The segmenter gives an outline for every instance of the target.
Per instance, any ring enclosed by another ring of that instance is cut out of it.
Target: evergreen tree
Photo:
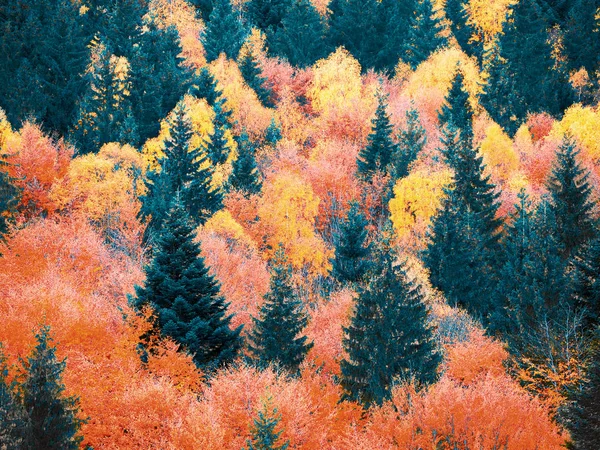
[[[377,171],[386,171],[392,159],[392,156],[398,152],[398,145],[392,141],[393,128],[388,114],[386,110],[387,106],[387,96],[380,92],[378,94],[378,105],[375,117],[372,121],[371,133],[368,137],[368,144],[359,152],[357,164],[358,166],[358,174],[365,180],[370,181]]]
[[[378,32],[379,22],[379,0],[334,0],[329,6],[331,13],[329,20],[329,44],[333,49],[342,46],[352,54],[360,63],[365,72],[369,67],[378,69],[377,64],[378,56],[382,48],[382,41]]]
[[[378,7],[378,30],[379,34],[378,39],[380,46],[375,65],[376,69],[392,74],[396,66],[404,55],[403,50],[407,44],[410,37],[410,22],[417,5],[417,0],[405,0],[401,1],[393,0],[380,0]]]
[[[255,158],[256,146],[250,139],[247,133],[244,131],[237,140],[238,148],[238,158],[232,163],[232,173],[229,180],[229,183],[233,189],[242,192],[246,195],[259,194],[262,188],[262,182],[260,173],[257,167]]]
[[[49,326],[43,326],[36,336],[37,344],[25,365],[27,376],[21,387],[22,391],[22,402],[27,415],[27,422],[24,434],[25,449],[63,450],[70,449],[77,450],[83,438],[80,434],[80,428],[84,421],[79,418],[79,400],[75,397],[64,397],[65,388],[62,382],[62,376],[66,363],[57,359],[50,335],[50,330]]]
[[[195,6],[201,19],[206,23],[209,20],[211,12],[213,11],[213,0],[190,0],[190,3]]]
[[[440,356],[436,350],[431,329],[428,324],[428,312],[423,300],[420,286],[414,281],[408,278],[403,263],[395,264],[396,252],[391,248],[388,240],[384,238],[380,248],[376,252],[369,284],[360,290],[355,309],[350,326],[344,329],[345,336],[343,342],[348,358],[341,361],[341,384],[345,391],[345,398],[358,401],[367,407],[374,404],[378,405],[390,398],[394,384],[401,381],[413,379],[419,383],[430,383],[436,379]]]
[[[293,375],[298,373],[300,364],[314,344],[307,342],[307,336],[300,336],[308,321],[302,302],[296,295],[292,282],[292,269],[285,255],[281,243],[271,262],[272,266],[270,290],[265,296],[265,302],[261,308],[259,318],[253,318],[254,328],[250,336],[249,349],[259,367],[264,368],[273,364]]]
[[[335,257],[332,262],[333,267],[332,276],[341,283],[358,283],[366,280],[367,272],[369,268],[369,261],[371,254],[371,245],[366,243],[368,234],[367,229],[368,222],[361,212],[358,202],[353,201],[350,205],[350,208],[345,219],[340,225],[340,229],[335,240]]]
[[[564,45],[566,53],[569,59],[570,66],[574,69],[585,68],[589,75],[593,77],[600,66],[600,19],[598,16],[598,10],[600,7],[598,0],[575,0],[568,14],[567,24],[564,29],[565,33],[564,40]]]
[[[491,103],[510,103],[511,117],[515,115],[516,128],[526,119],[528,113],[548,112],[553,115],[559,115],[572,101],[572,91],[568,81],[568,75],[562,66],[558,65],[553,56],[553,48],[549,40],[548,31],[549,27],[548,18],[535,0],[524,0],[516,3],[504,26],[504,31],[499,40],[500,53],[497,63],[506,65],[504,74],[509,73],[514,81],[512,87],[516,92],[512,98],[498,98],[494,88],[495,83],[504,83],[504,80],[492,76],[488,81],[488,90],[487,95],[491,97]],[[493,75],[502,76],[502,71],[496,68]]]
[[[219,90],[215,79],[207,67],[203,67],[193,81],[189,93],[197,98],[204,98],[211,107],[213,107],[217,101],[222,95],[222,91]]]
[[[136,286],[136,297],[133,304],[138,308],[148,305],[152,307],[156,313],[156,322],[162,334],[171,338],[182,346],[192,355],[197,366],[203,370],[209,371],[228,363],[236,356],[241,344],[241,326],[234,330],[230,328],[231,316],[226,315],[228,305],[220,294],[219,283],[214,279],[200,254],[200,249],[193,226],[182,203],[177,199],[162,226],[152,261],[146,268],[146,280],[143,287]]]
[[[591,354],[590,363],[586,371],[586,379],[582,387],[573,393],[571,396],[573,403],[568,409],[567,414],[567,428],[569,429],[571,442],[569,448],[576,450],[593,450],[597,448],[600,437],[600,346],[599,342],[600,338],[600,332],[596,331],[596,338],[591,350]]]
[[[7,169],[9,164],[0,154],[0,243],[4,240],[9,231],[9,227],[12,222],[20,200],[21,191],[15,184],[15,179],[9,175]]]
[[[231,152],[231,149],[225,133],[231,126],[228,121],[228,118],[231,112],[223,108],[224,102],[216,101],[213,109],[215,113],[215,117],[213,121],[213,131],[209,133],[208,140],[205,141],[204,146],[205,153],[208,155],[213,165],[222,164],[226,162]]]
[[[202,224],[215,212],[220,209],[222,200],[222,193],[211,186],[212,178],[212,166],[206,163],[206,157],[196,148],[190,148],[190,142],[192,135],[191,123],[185,108],[182,103],[175,111],[174,118],[170,125],[170,135],[164,143],[164,153],[165,157],[160,160],[160,171],[153,171],[148,174],[146,195],[142,197],[142,206],[140,213],[142,218],[151,218],[147,228],[146,239],[153,233],[160,229],[170,208],[173,198],[178,195],[188,213],[197,224]]]
[[[592,213],[593,205],[591,201],[592,189],[588,180],[589,174],[580,164],[578,160],[579,151],[572,139],[566,138],[562,143],[557,153],[557,158],[548,184],[548,188],[551,198],[551,204],[557,223],[556,235],[564,247],[562,255],[566,260],[575,255],[582,245],[596,237],[596,222]]]
[[[501,43],[497,42],[488,55],[483,59],[487,61],[486,70],[489,75],[485,88],[485,92],[480,96],[480,101],[490,115],[510,136],[514,136],[520,125],[521,121],[514,113],[524,100],[517,91],[516,86],[515,74],[511,73],[505,59],[500,56],[502,52]]]
[[[406,113],[407,124],[405,129],[403,129],[398,137],[398,145],[396,153],[393,156],[391,164],[391,173],[395,181],[408,175],[410,166],[416,159],[427,143],[426,131],[421,124],[418,111],[412,106]]]
[[[88,66],[90,37],[86,32],[79,10],[79,5],[69,0],[44,1],[36,0],[7,0],[0,3],[0,102],[13,126],[20,126],[22,121],[32,118],[43,126],[45,130],[65,135],[76,116],[76,102],[85,89],[85,80],[82,76]]]
[[[580,251],[573,260],[572,275],[572,299],[576,309],[585,311],[585,329],[591,329],[596,328],[600,323],[600,277],[597,275],[600,274],[600,238],[597,237],[583,245]]]
[[[273,117],[270,123],[265,132],[265,139],[266,143],[274,147],[275,147],[282,138],[281,130]]]
[[[116,58],[108,47],[102,43],[97,43],[94,52],[95,56],[92,68],[88,74],[88,86],[85,94],[79,104],[79,110],[72,134],[78,144],[81,153],[87,153],[98,152],[103,145],[110,142],[117,142],[134,144],[138,141],[137,126],[134,119],[130,97],[131,82],[128,64],[124,60]]]
[[[446,127],[444,138],[449,140],[450,145],[446,145],[446,150],[452,149],[454,141],[458,140],[464,147],[473,148],[473,112],[469,98],[469,94],[464,87],[464,75],[458,66],[457,71],[453,79],[453,82],[440,111],[438,117],[441,124]],[[454,155],[446,153],[445,156],[451,167]],[[456,135],[447,130],[450,128],[456,131]]]
[[[238,12],[234,10],[231,0],[214,0],[214,7],[210,15],[202,40],[206,55],[207,62],[211,62],[217,59],[221,53],[225,53],[226,56],[231,59],[236,59],[246,36],[247,32],[243,27]]]
[[[445,7],[446,17],[449,19],[452,32],[458,43],[464,52],[470,57],[474,56],[481,60],[483,53],[483,41],[474,39],[473,38],[475,31],[468,21],[470,17],[467,9],[468,1],[462,0],[447,0]]]
[[[446,39],[439,34],[442,29],[441,19],[433,8],[433,4],[431,0],[419,0],[414,14],[410,21],[409,36],[405,48],[405,53],[404,60],[414,69],[429,57],[429,55],[438,49],[447,45]]]
[[[161,30],[152,17],[144,22],[144,31],[130,58],[131,68],[131,95],[130,100],[133,107],[133,114],[137,124],[140,143],[159,134],[161,120],[173,110],[177,103],[190,87],[194,76],[194,71],[185,64],[177,30],[173,26]]]
[[[262,76],[262,71],[259,66],[252,49],[249,49],[241,58],[239,62],[239,69],[247,85],[255,91],[260,102],[266,107],[273,107],[274,105],[272,101],[271,102],[272,91],[268,86],[266,78]]]
[[[321,15],[310,0],[294,0],[288,12],[282,21],[281,25],[274,35],[270,50],[273,54],[286,58],[294,66],[304,68],[312,65],[318,60],[325,57],[328,49],[325,41],[326,25]]]
[[[281,419],[276,408],[271,411],[270,398],[262,404],[262,409],[258,411],[258,417],[254,419],[254,425],[251,431],[252,440],[248,440],[247,446],[247,450],[287,450],[289,443],[287,441],[279,446],[278,442],[283,430],[275,431],[278,426]]]
[[[27,421],[25,416],[25,412],[16,395],[16,382],[8,383],[8,367],[0,343],[0,448],[7,450],[19,450],[23,448],[25,444],[23,441],[24,435],[24,431]]]
[[[271,42],[271,38],[280,26],[292,3],[292,0],[249,0],[246,4],[247,17],[250,23],[265,33],[267,37],[267,44],[270,48]]]

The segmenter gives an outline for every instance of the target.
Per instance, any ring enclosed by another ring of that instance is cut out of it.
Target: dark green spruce
[[[232,172],[229,179],[229,183],[232,188],[246,195],[251,195],[260,193],[262,186],[261,174],[257,167],[255,156],[256,150],[256,146],[245,131],[237,138],[238,150],[238,156],[232,165]]]
[[[356,202],[352,202],[348,211],[346,218],[341,222],[339,230],[335,238],[335,257],[332,262],[333,267],[332,271],[332,275],[339,283],[358,283],[366,280],[371,254],[371,245],[367,243],[368,232],[367,230],[368,222],[360,210],[360,205]]]
[[[143,286],[136,286],[136,297],[132,302],[139,309],[147,305],[154,309],[156,316],[156,324],[162,335],[170,337],[191,354],[197,366],[203,370],[209,372],[231,362],[235,357],[241,345],[241,326],[234,330],[230,328],[231,315],[227,315],[228,305],[220,294],[219,284],[210,273],[200,253],[200,246],[196,241],[194,226],[180,201],[176,201],[162,225],[160,234],[156,242],[153,259],[146,269],[146,280]]]
[[[257,366],[263,368],[272,365],[294,375],[298,373],[300,365],[313,344],[307,341],[307,337],[301,334],[307,324],[308,320],[304,306],[295,292],[292,280],[292,269],[286,258],[282,245],[280,245],[271,262],[271,275],[270,290],[265,296],[265,301],[260,311],[258,318],[253,318],[254,328],[249,337],[249,349]]]
[[[414,14],[410,21],[409,35],[405,47],[404,61],[408,63],[414,70],[420,64],[428,58],[430,54],[447,45],[447,40],[439,34],[443,28],[441,19],[433,8],[433,4],[431,0],[419,0],[416,5],[416,9]]]
[[[244,28],[240,19],[240,13],[235,9],[230,0],[213,0],[213,4],[214,8],[210,14],[202,40],[206,54],[207,61],[211,62],[217,59],[221,53],[225,54],[228,59],[237,59],[240,50],[246,36],[247,32]]]
[[[424,148],[427,142],[427,138],[426,131],[421,124],[418,111],[412,106],[406,113],[407,122],[405,127],[398,136],[398,143],[396,152],[392,158],[390,170],[393,179],[397,180],[401,178],[406,177],[409,173],[410,166],[417,158],[420,153]]]
[[[15,216],[20,201],[21,191],[16,184],[16,180],[8,174],[9,162],[2,156],[0,156],[0,242],[4,240],[9,232],[10,226],[14,221]]]
[[[255,55],[252,49],[251,49],[243,55],[239,61],[239,69],[246,83],[255,91],[260,102],[266,107],[273,107],[274,105],[271,99],[273,94],[267,83],[267,79],[262,76],[262,71]]]
[[[422,385],[434,382],[437,377],[437,370],[440,360],[428,321],[428,313],[420,286],[408,277],[403,263],[396,263],[396,253],[385,238],[374,258],[369,284],[360,290],[350,327],[344,328],[343,344],[348,357],[341,362],[341,384],[345,392],[345,398],[358,401],[367,407],[374,405],[381,405],[383,401],[390,399],[394,385],[411,379]]]
[[[262,408],[258,411],[258,415],[254,420],[253,426],[251,429],[251,440],[248,440],[246,450],[287,450],[289,446],[289,441],[282,443],[278,442],[283,431],[282,429],[276,430],[280,424],[281,417],[276,408],[272,408],[270,398],[263,402]]]

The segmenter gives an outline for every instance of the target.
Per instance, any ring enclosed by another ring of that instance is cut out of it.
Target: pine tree
[[[475,32],[474,28],[469,23],[469,13],[467,9],[468,1],[462,0],[447,0],[445,7],[446,17],[449,19],[452,32],[458,43],[464,52],[470,57],[474,56],[481,60],[483,53],[483,41],[472,39]]]
[[[378,106],[376,112],[375,117],[372,121],[371,133],[368,137],[368,144],[359,152],[357,164],[358,166],[358,174],[365,180],[370,181],[375,173],[379,171],[387,171],[393,155],[397,153],[399,147],[392,141],[393,128],[388,114],[386,110],[387,106],[387,96],[380,92],[378,94]]]
[[[335,48],[342,46],[352,54],[360,63],[364,71],[370,68],[376,68],[378,56],[382,48],[382,41],[378,32],[379,20],[379,0],[341,0],[332,2],[329,6],[331,13],[329,20],[329,46]]]
[[[585,329],[591,329],[596,328],[600,323],[600,277],[597,275],[600,274],[600,238],[597,237],[584,245],[573,260],[572,275],[572,300],[576,309],[585,311]]]
[[[197,98],[204,98],[211,107],[213,107],[217,101],[222,95],[222,91],[219,90],[215,79],[207,67],[203,67],[193,81],[190,90],[190,94]]]
[[[57,359],[50,335],[50,327],[44,325],[36,335],[37,344],[25,365],[27,376],[21,387],[23,405],[27,415],[27,423],[24,434],[25,448],[55,450],[78,449],[83,438],[80,434],[80,429],[85,420],[79,419],[79,400],[75,397],[64,397],[65,388],[62,382],[62,376],[66,363]]]
[[[444,133],[443,139],[449,139],[451,145],[446,145],[446,151],[453,147],[454,141],[459,141],[464,147],[473,148],[473,112],[469,98],[469,94],[464,87],[464,75],[458,66],[450,89],[438,115],[439,121],[446,129]],[[453,155],[446,153],[445,156],[452,167]],[[448,130],[450,128],[458,133],[453,133]]]
[[[223,109],[224,102],[216,101],[213,109],[215,113],[215,117],[213,121],[213,130],[208,137],[204,144],[204,150],[210,159],[213,165],[222,164],[226,162],[231,152],[231,149],[225,133],[230,127],[228,120],[228,116],[230,112]]]
[[[110,48],[100,42],[94,48],[95,59],[88,75],[88,86],[85,94],[80,101],[78,115],[72,134],[78,144],[81,153],[87,153],[98,152],[103,145],[110,142],[118,142],[134,144],[138,141],[137,127],[134,120],[130,95],[131,84],[129,66],[126,61],[115,57],[112,53]]]
[[[146,280],[143,287],[137,286],[134,304],[138,309],[149,304],[156,313],[156,322],[161,333],[179,343],[192,355],[197,366],[203,370],[210,371],[232,361],[241,346],[241,326],[234,330],[230,328],[231,316],[226,315],[228,305],[220,294],[219,283],[214,279],[200,254],[200,247],[196,240],[194,228],[182,203],[177,198],[162,226],[152,261],[146,268]]]
[[[282,21],[281,26],[274,35],[270,50],[274,55],[286,58],[294,66],[304,68],[312,65],[318,60],[325,57],[328,49],[325,41],[326,25],[321,15],[310,0],[294,0],[288,12]]]
[[[341,361],[341,384],[345,391],[345,398],[358,401],[367,407],[380,404],[391,397],[393,386],[399,382],[412,379],[421,384],[433,382],[436,378],[440,357],[436,350],[431,329],[428,324],[428,311],[424,304],[420,286],[413,280],[408,278],[403,263],[395,264],[396,252],[391,248],[388,239],[384,239],[375,256],[369,285],[359,291],[356,307],[350,326],[344,329],[345,336],[343,342],[348,358]]]
[[[273,117],[270,123],[265,132],[265,138],[266,143],[274,147],[276,146],[278,142],[282,139],[281,129],[276,122]]]
[[[238,55],[247,33],[243,27],[238,12],[234,10],[231,0],[214,0],[214,7],[210,15],[202,40],[204,47],[207,62],[211,62],[217,59],[222,52],[230,59],[236,59]]]
[[[281,419],[276,408],[271,409],[271,400],[269,397],[263,404],[261,410],[258,411],[258,417],[254,419],[254,425],[251,431],[252,440],[248,440],[247,446],[247,450],[287,450],[289,443],[288,441],[280,445],[278,443],[283,430],[275,431],[278,426]]]
[[[262,182],[260,173],[257,167],[255,158],[256,146],[250,139],[247,133],[244,131],[237,140],[238,148],[238,158],[232,163],[232,173],[229,179],[229,183],[232,188],[247,195],[258,194],[262,188]]]
[[[255,91],[260,102],[266,107],[273,107],[274,105],[272,101],[271,102],[272,91],[268,86],[266,78],[262,76],[262,71],[254,54],[252,49],[249,49],[241,58],[238,65],[241,73],[247,85]]]
[[[589,174],[581,165],[578,160],[579,151],[571,138],[565,138],[562,143],[557,153],[556,162],[548,184],[548,188],[551,198],[551,204],[557,223],[556,233],[563,246],[562,256],[567,260],[575,255],[582,245],[596,237],[596,222],[592,213],[593,205],[591,201],[592,189],[588,180]]]
[[[82,76],[85,72],[89,61],[89,45],[91,36],[87,34],[79,10],[79,5],[69,0],[44,1],[36,0],[7,0],[0,3],[0,102],[13,126],[18,127],[22,121],[33,119],[42,125],[46,131],[57,132],[61,135],[65,135],[76,117],[76,102],[85,90],[86,83]]]
[[[405,53],[404,60],[414,69],[429,57],[429,55],[438,49],[447,45],[446,39],[439,34],[442,29],[441,19],[434,10],[432,0],[418,0],[414,14],[410,21],[409,35],[405,49]]]
[[[427,141],[426,131],[421,124],[418,111],[412,106],[406,113],[407,124],[398,137],[398,145],[396,153],[393,156],[391,163],[391,173],[394,180],[408,176],[410,166],[417,158],[426,145]]]
[[[584,66],[589,75],[594,76],[596,72],[600,67],[600,18],[597,16],[600,5],[598,0],[575,0],[568,14],[567,25],[565,26],[564,47],[569,59],[570,66],[576,70]]]
[[[12,222],[17,211],[17,207],[20,200],[21,190],[16,186],[14,178],[10,176],[7,170],[9,164],[1,154],[0,156],[0,242],[4,241],[9,231],[9,227]]]
[[[150,138],[158,136],[160,129],[160,121],[173,110],[177,103],[190,87],[194,78],[194,71],[185,64],[177,30],[173,26],[163,29],[159,28],[154,19],[149,17],[144,23],[144,31],[130,58],[131,68],[131,102],[135,119],[137,124],[140,144]]]
[[[307,337],[299,335],[307,324],[308,320],[303,304],[296,294],[292,282],[292,269],[287,259],[281,243],[272,260],[270,290],[265,296],[265,302],[261,308],[259,318],[253,318],[254,327],[249,338],[249,349],[259,367],[264,368],[272,364],[295,376],[299,371],[299,367],[306,355],[314,344],[307,342]]]
[[[332,276],[341,283],[358,283],[366,280],[367,272],[369,268],[369,261],[371,254],[371,245],[366,243],[368,233],[367,228],[368,222],[361,212],[358,202],[353,201],[350,205],[350,208],[345,219],[340,225],[340,229],[335,240],[335,257],[332,262],[333,267]]]
[[[586,379],[582,387],[570,395],[573,402],[567,410],[567,428],[569,429],[571,442],[569,448],[576,450],[593,450],[597,448],[600,437],[600,346],[599,342],[600,338],[599,333],[596,329],[596,334],[595,341],[592,347],[590,362],[586,372]]]
[[[164,158],[160,158],[160,171],[153,171],[148,174],[148,179],[146,183],[147,191],[146,195],[142,197],[142,206],[140,212],[142,218],[151,218],[147,228],[146,239],[160,229],[175,196],[179,196],[188,213],[197,224],[202,224],[222,207],[222,193],[212,187],[212,166],[198,148],[190,148],[190,142],[192,135],[191,123],[184,105],[180,104],[170,125],[170,135],[164,143]]]
[[[23,441],[25,428],[27,421],[24,410],[17,397],[16,392],[16,382],[8,383],[8,367],[6,363],[6,359],[2,351],[2,346],[0,343],[0,448],[7,450],[18,450],[23,448],[25,444]]]
[[[383,71],[389,74],[393,74],[395,68],[404,55],[403,50],[407,44],[410,36],[410,21],[416,8],[417,0],[405,0],[401,1],[393,0],[380,0],[378,7],[378,30],[379,34],[378,39],[380,46],[375,65],[375,69]]]

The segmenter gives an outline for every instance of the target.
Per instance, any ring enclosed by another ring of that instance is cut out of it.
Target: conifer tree
[[[21,387],[23,404],[27,417],[27,422],[24,433],[25,448],[32,449],[63,450],[70,449],[77,450],[83,438],[80,434],[80,429],[85,420],[79,419],[79,400],[75,397],[64,397],[65,386],[62,381],[62,376],[66,363],[57,359],[50,335],[50,326],[43,326],[36,336],[37,344],[25,365],[27,376]]]
[[[434,10],[432,0],[419,0],[414,15],[410,21],[409,36],[405,48],[405,53],[404,60],[414,69],[429,57],[429,55],[447,44],[446,39],[439,34],[442,29],[441,19]]]
[[[247,16],[250,23],[265,33],[267,37],[267,44],[270,48],[272,42],[272,38],[275,33],[281,26],[282,21],[287,14],[293,0],[249,0],[246,5]]]
[[[483,53],[483,41],[472,39],[475,31],[469,23],[469,14],[467,9],[468,1],[462,0],[447,0],[445,6],[446,17],[449,19],[452,32],[462,50],[470,57],[474,56],[481,60]]]
[[[349,357],[341,361],[341,384],[345,391],[345,398],[358,401],[367,407],[380,404],[391,397],[393,386],[399,382],[412,379],[421,384],[432,383],[436,378],[440,357],[436,350],[431,329],[428,324],[428,312],[423,300],[420,286],[407,275],[403,263],[396,264],[396,253],[390,245],[389,238],[384,238],[381,247],[377,249],[369,284],[360,290],[355,309],[350,326],[344,329],[343,345]]]
[[[139,309],[148,304],[156,313],[156,324],[163,335],[170,337],[176,342],[180,344],[192,355],[197,366],[203,370],[210,371],[231,362],[236,355],[241,345],[241,326],[234,330],[230,328],[231,316],[226,315],[228,305],[220,294],[219,284],[210,273],[201,255],[193,225],[182,203],[177,198],[162,226],[151,263],[145,268],[146,280],[143,287],[136,285],[136,297],[133,304]]]
[[[81,153],[87,153],[98,152],[103,145],[110,142],[117,142],[135,144],[138,140],[137,125],[134,118],[130,98],[131,83],[129,66],[125,60],[115,57],[112,53],[110,48],[101,42],[94,48],[95,57],[91,70],[88,74],[88,87],[79,104],[79,110],[72,134],[78,144]]]
[[[222,97],[222,92],[218,89],[216,80],[207,67],[203,67],[193,81],[190,87],[190,94],[198,98],[204,98],[211,107],[214,107],[216,101]]]
[[[358,202],[355,201],[350,204],[350,208],[345,219],[340,225],[340,229],[335,240],[335,257],[332,262],[333,267],[332,276],[341,283],[356,283],[365,281],[369,265],[369,261],[371,254],[371,244],[366,243],[368,233],[367,228],[368,222],[361,212]]]
[[[378,56],[382,48],[382,41],[378,32],[379,20],[379,2],[375,0],[340,0],[332,2],[329,6],[331,13],[329,20],[329,44],[333,49],[342,46],[352,54],[360,63],[364,71],[370,68],[376,68]]]
[[[576,450],[593,450],[597,448],[600,437],[600,338],[600,333],[597,329],[594,344],[593,342],[589,366],[586,371],[585,381],[580,389],[571,394],[571,399],[573,402],[567,410],[567,427],[570,433],[570,442],[569,448]]]
[[[473,112],[469,98],[469,94],[464,87],[464,76],[459,66],[457,66],[457,70],[450,89],[438,115],[440,123],[446,128],[443,139],[449,139],[449,142],[442,142],[448,144],[445,149],[448,150],[458,141],[465,147],[472,148],[473,144]],[[445,156],[452,167],[453,156],[446,153]],[[451,129],[457,133],[451,133],[448,129]]]
[[[13,221],[20,199],[21,190],[15,184],[15,179],[9,175],[7,170],[9,163],[0,154],[0,243],[4,240],[9,231],[9,226]]]
[[[584,244],[579,252],[573,260],[572,275],[572,297],[575,308],[585,311],[585,329],[591,329],[596,328],[600,323],[600,277],[597,275],[600,274],[600,238],[597,237],[591,241]]]
[[[281,129],[276,122],[273,117],[270,123],[265,132],[265,139],[266,143],[274,147],[282,138]]]
[[[565,33],[564,40],[564,45],[569,61],[571,67],[576,70],[582,67],[584,67],[590,76],[594,77],[596,72],[600,67],[600,17],[598,17],[598,9],[600,6],[597,0],[574,0],[568,14],[567,24],[564,28]]]
[[[214,7],[210,15],[202,40],[204,47],[207,62],[211,62],[217,59],[222,52],[230,59],[237,59],[238,55],[247,33],[242,24],[238,13],[234,8],[230,0],[214,0]]]
[[[275,34],[270,49],[274,54],[286,58],[294,66],[303,68],[312,65],[318,60],[326,56],[327,48],[325,40],[326,30],[326,25],[321,15],[310,0],[294,0],[289,10]]]
[[[147,228],[146,238],[150,237],[154,232],[160,229],[175,196],[179,196],[188,213],[196,223],[202,224],[215,212],[221,208],[222,193],[212,187],[212,165],[208,163],[205,156],[196,148],[190,148],[190,140],[192,136],[192,127],[185,108],[182,103],[175,111],[175,115],[170,127],[170,135],[164,143],[164,158],[160,158],[160,170],[150,172],[146,183],[147,189],[146,195],[142,197],[142,206],[140,212],[142,218],[151,218]]]
[[[246,195],[258,194],[262,188],[262,182],[260,173],[257,167],[255,156],[256,148],[255,144],[251,141],[247,133],[244,131],[237,140],[238,148],[238,158],[232,163],[232,173],[229,179],[229,183],[233,189],[242,192]]]
[[[393,128],[388,114],[386,110],[387,106],[387,96],[380,92],[378,94],[378,106],[376,112],[375,117],[372,121],[371,133],[368,137],[368,144],[359,152],[357,164],[359,176],[369,182],[377,171],[387,171],[393,155],[397,153],[399,147],[392,141]]]
[[[374,68],[392,74],[395,68],[404,55],[403,50],[407,44],[409,37],[410,21],[416,8],[417,0],[405,0],[401,1],[391,0],[380,0],[378,7],[378,39],[380,47]]]
[[[89,44],[92,37],[86,32],[78,4],[68,0],[45,1],[33,0],[7,0],[0,2],[0,103],[5,110],[8,118],[14,127],[19,127],[24,120],[33,119],[47,131],[57,132],[61,135],[66,135],[76,116],[78,98],[83,94],[87,82],[83,77],[89,61]]]
[[[262,76],[262,71],[259,66],[255,55],[254,54],[253,49],[249,49],[241,58],[239,62],[239,68],[242,75],[248,86],[255,91],[260,102],[266,107],[273,107],[274,105],[271,100],[272,92],[270,88],[268,87],[266,78]]]
[[[592,189],[588,180],[589,174],[581,165],[578,160],[579,151],[574,141],[567,137],[562,143],[557,153],[556,162],[548,184],[548,188],[551,198],[551,204],[557,223],[556,234],[563,246],[563,258],[568,259],[575,255],[582,245],[596,237],[596,222],[592,213],[593,205],[591,201]]]
[[[163,29],[159,28],[154,19],[150,17],[144,23],[144,31],[130,58],[131,68],[131,102],[138,129],[139,143],[144,142],[149,138],[158,136],[160,129],[160,121],[173,110],[177,103],[190,87],[194,76],[194,71],[185,64],[177,30],[173,26]]]
[[[427,138],[426,131],[421,124],[418,111],[412,106],[406,113],[407,124],[398,137],[398,145],[396,153],[393,156],[391,164],[391,170],[392,177],[396,180],[404,177],[409,174],[409,167],[416,159],[427,143]]]
[[[0,343],[0,448],[8,450],[20,450],[25,446],[24,437],[24,431],[27,421],[25,416],[25,412],[16,395],[16,382],[8,383],[8,367],[6,363],[6,359],[2,351],[2,346]]]
[[[300,335],[307,324],[308,320],[303,304],[296,294],[292,282],[292,269],[287,259],[281,243],[272,260],[270,290],[265,296],[265,302],[261,308],[259,318],[253,318],[254,328],[249,338],[249,349],[255,360],[258,367],[264,368],[272,364],[294,375],[298,373],[300,365],[313,344],[307,341],[307,337]]]
[[[228,117],[232,112],[223,109],[224,103],[218,100],[213,108],[215,115],[213,122],[213,131],[209,133],[208,140],[205,141],[204,146],[205,153],[208,155],[213,165],[222,164],[226,162],[231,152],[231,149],[229,143],[225,134],[230,125],[228,121]]]
[[[195,6],[198,12],[201,19],[206,23],[209,19],[211,13],[213,9],[213,0],[190,0],[190,3]]]
[[[247,442],[247,450],[287,450],[289,443],[288,441],[282,444],[278,443],[283,430],[276,431],[281,418],[276,408],[271,409],[271,401],[270,398],[263,402],[261,410],[258,411],[258,417],[254,419],[254,424],[251,430],[252,439]]]

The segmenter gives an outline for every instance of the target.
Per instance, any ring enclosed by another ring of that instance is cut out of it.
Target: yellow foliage
[[[8,140],[12,139],[15,134],[13,131],[4,111],[0,107],[0,154],[3,154],[6,147],[5,143],[6,144]]]
[[[200,35],[204,28],[202,20],[197,17],[195,9],[190,3],[185,0],[150,0],[148,7],[148,15],[156,20],[159,27],[164,28],[174,26],[177,30],[180,38],[180,42],[182,49],[182,55],[191,67],[200,68],[206,64],[203,47],[200,40]]]
[[[505,181],[511,177],[514,172],[518,170],[519,166],[519,158],[513,147],[512,141],[509,137],[498,124],[492,123],[486,128],[485,137],[481,143],[479,149],[483,157],[483,161],[487,168],[497,180]]]
[[[450,170],[443,170],[434,172],[429,169],[417,169],[404,178],[398,180],[394,188],[394,197],[389,204],[392,222],[400,243],[410,243],[418,247],[423,246],[424,236],[432,218],[440,207],[444,196],[443,189],[451,183],[452,175]]]
[[[263,198],[258,210],[259,221],[265,232],[265,241],[270,249],[269,256],[273,253],[280,243],[284,245],[288,257],[294,268],[304,270],[307,276],[312,277],[326,274],[330,268],[330,260],[332,252],[315,232],[315,219],[317,215],[320,200],[314,193],[310,185],[297,174],[290,172],[279,172],[263,186]]]
[[[234,240],[244,244],[248,247],[254,249],[258,248],[256,244],[241,225],[233,218],[229,211],[225,210],[221,210],[216,213],[206,222],[202,228],[204,232],[214,233],[220,236],[224,237],[228,240]]]
[[[502,29],[509,7],[513,4],[517,3],[517,0],[469,0],[467,7],[470,14],[469,24],[473,25],[476,29],[482,33],[486,42],[492,42],[496,35],[502,32]]]
[[[478,110],[478,97],[482,90],[481,86],[483,81],[476,62],[470,58],[460,50],[455,48],[446,48],[437,51],[418,67],[410,76],[406,88],[406,92],[410,97],[415,99],[430,95],[431,91],[438,94],[440,98],[445,98],[450,88],[456,72],[458,63],[464,75],[464,84],[467,91],[469,92],[471,104],[474,110]]]
[[[232,118],[236,125],[240,130],[244,127],[250,135],[256,137],[262,135],[264,131],[269,125],[273,116],[272,110],[266,108],[260,103],[254,90],[248,87],[244,81],[236,62],[222,57],[212,62],[209,67],[212,74],[218,81],[218,88],[222,91],[224,96],[227,100],[227,105],[233,112]]]
[[[572,106],[568,109],[560,122],[556,122],[553,127],[551,132],[551,136],[561,139],[567,134],[572,135],[582,147],[583,152],[595,161],[600,160],[600,141],[598,138],[598,130],[600,130],[600,113],[589,107],[585,107],[579,104]]]
[[[103,146],[98,154],[90,154],[78,157],[71,162],[67,175],[61,182],[54,185],[50,193],[51,198],[61,210],[67,208],[77,211],[93,222],[101,225],[106,228],[111,227],[116,227],[120,220],[121,210],[130,209],[132,204],[137,202],[137,197],[143,192],[144,186],[141,181],[143,176],[144,164],[141,156],[132,146],[115,143],[110,143]]]

